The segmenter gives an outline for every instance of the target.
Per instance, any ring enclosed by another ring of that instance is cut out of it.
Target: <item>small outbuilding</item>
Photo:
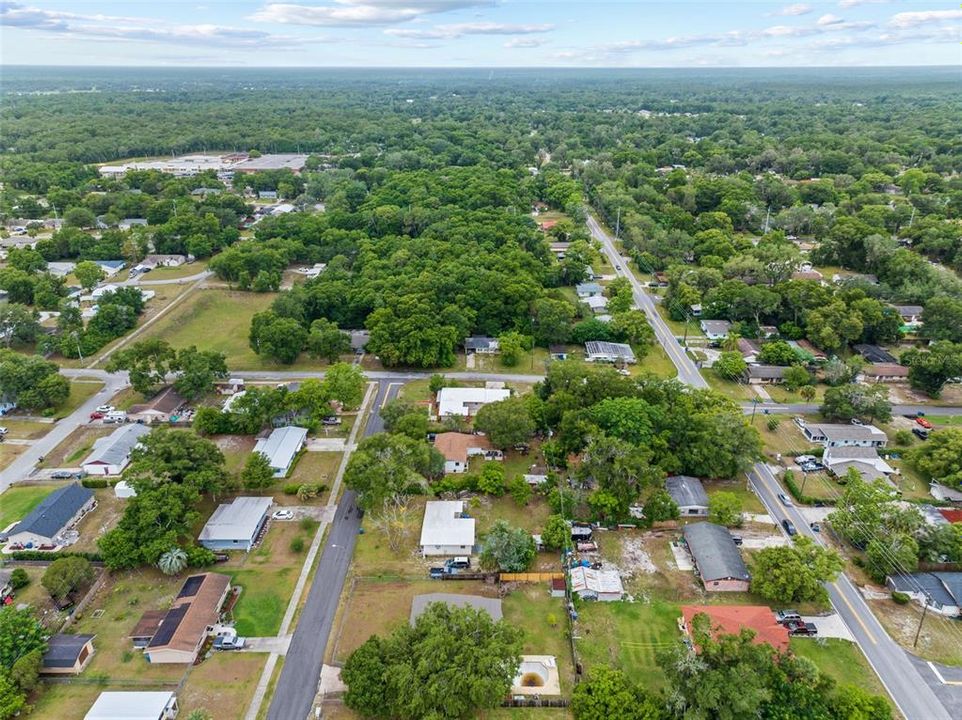
[[[84,720],[175,720],[179,711],[175,693],[167,691],[102,691],[94,704],[84,717]]]
[[[95,653],[93,643],[95,635],[82,635],[58,633],[48,639],[48,648],[42,658],[41,675],[76,675],[82,672],[89,663]]]
[[[210,550],[243,550],[248,552],[252,549],[266,525],[273,497],[236,497],[229,503],[219,505],[203,528],[199,536],[199,543]]]
[[[585,600],[595,600],[608,602],[621,600],[624,594],[624,588],[618,572],[614,570],[599,570],[581,566],[571,568],[570,573],[572,592]]]

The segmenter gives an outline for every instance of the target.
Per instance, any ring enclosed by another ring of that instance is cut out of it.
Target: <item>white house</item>
[[[108,436],[97,439],[94,443],[92,452],[82,463],[81,468],[89,475],[96,475],[103,476],[120,475],[129,463],[131,453],[142,437],[150,432],[149,428],[141,424],[131,423],[120,427]]]
[[[617,343],[602,341],[589,341],[585,343],[585,349],[586,361],[591,362],[625,363],[632,364],[636,362],[636,358],[630,345],[622,343]]]
[[[732,326],[730,322],[723,320],[701,320],[700,323],[701,330],[709,341],[719,341],[726,338],[730,332]]]
[[[262,454],[267,458],[274,473],[274,477],[284,477],[288,472],[296,456],[306,443],[307,429],[293,425],[273,430],[269,437],[259,439],[255,446],[254,451]],[[229,400],[238,397],[241,393],[232,396]]]
[[[84,717],[84,720],[175,720],[179,711],[176,695],[172,692],[166,691],[105,691],[100,693],[94,704]]]
[[[269,497],[236,497],[231,502],[219,505],[206,523],[199,536],[199,543],[210,550],[243,550],[249,552],[266,524],[273,498]]]
[[[600,284],[593,282],[589,282],[576,285],[576,294],[582,300],[593,297],[598,297],[603,295],[603,288]]]
[[[464,515],[464,501],[428,501],[426,505],[420,540],[422,556],[468,555],[472,554],[475,538],[475,519]]]
[[[863,447],[884,447],[887,443],[887,436],[883,431],[872,425],[808,423],[800,419],[797,423],[808,441],[819,444],[826,448],[850,446]]]
[[[464,345],[466,353],[489,354],[497,354],[500,349],[499,341],[495,338],[484,336],[473,336],[465,338]]]
[[[595,314],[603,313],[607,309],[608,301],[604,296],[599,295],[587,297],[584,301],[592,311]]]
[[[856,469],[864,480],[869,482],[879,479],[886,481],[894,485],[888,478],[896,472],[886,461],[879,456],[875,447],[847,446],[829,446],[823,453],[822,462],[831,473],[837,477],[843,477],[851,467]]]
[[[484,405],[510,398],[510,390],[506,389],[453,387],[446,387],[438,391],[437,395],[438,417],[442,418],[457,415],[465,417],[473,416]]]

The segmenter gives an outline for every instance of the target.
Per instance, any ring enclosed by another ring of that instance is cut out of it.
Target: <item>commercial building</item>
[[[132,423],[120,427],[108,436],[97,439],[94,443],[92,451],[80,466],[88,475],[105,476],[113,476],[120,475],[129,463],[131,453],[143,437],[151,431],[144,424]]]
[[[249,552],[254,546],[266,524],[273,498],[269,497],[236,497],[229,503],[218,505],[199,535],[199,543],[210,550],[242,550]]]
[[[420,541],[422,556],[441,556],[470,555],[473,550],[475,538],[475,519],[464,515],[464,501],[430,501],[426,503]]]
[[[287,153],[278,153],[276,154],[265,154],[255,158],[251,157],[232,165],[230,169],[236,173],[251,173],[269,170],[291,169],[296,175],[302,171],[308,158],[307,154]]]
[[[695,566],[706,590],[724,592],[748,592],[750,583],[750,575],[737,547],[728,530],[721,526],[706,522],[700,522],[694,524],[686,525],[683,531],[684,538],[694,561]]]
[[[276,477],[281,478],[287,475],[296,456],[306,444],[307,429],[296,426],[287,426],[273,430],[268,437],[259,439],[255,445],[254,452],[260,453],[266,457]],[[238,397],[241,393],[231,396],[231,399]]]

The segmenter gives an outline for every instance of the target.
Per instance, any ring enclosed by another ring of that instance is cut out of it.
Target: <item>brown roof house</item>
[[[160,391],[152,398],[145,403],[132,406],[128,412],[128,419],[137,422],[141,421],[147,424],[169,422],[179,408],[186,402],[170,385]]]
[[[435,447],[445,458],[445,474],[459,474],[468,471],[469,457],[482,456],[488,459],[502,459],[502,454],[493,448],[489,440],[483,435],[453,432],[447,432],[436,435],[434,443]]]
[[[147,660],[152,663],[193,663],[208,635],[219,620],[220,610],[230,589],[230,576],[216,573],[203,573],[188,577],[171,607],[157,625],[145,649]]]
[[[908,382],[909,368],[905,366],[894,363],[875,363],[866,366],[862,371],[863,379],[867,382],[880,383]]]

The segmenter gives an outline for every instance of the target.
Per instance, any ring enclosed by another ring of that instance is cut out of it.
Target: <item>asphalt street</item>
[[[864,599],[847,576],[841,574],[836,582],[826,584],[832,604],[845,623],[902,714],[909,720],[952,720],[952,716],[930,687],[908,655],[888,634],[876,618]],[[783,505],[776,496],[783,491],[768,466],[758,463],[748,475],[756,491],[772,518],[781,526],[782,520],[789,519],[800,534],[822,543],[820,535],[812,531],[808,523],[796,507]]]
[[[336,514],[328,533],[315,576],[299,618],[276,686],[267,716],[268,720],[299,720],[308,718],[316,695],[325,652],[361,523],[353,491],[346,489],[339,502]],[[402,384],[395,382],[380,382],[372,411],[364,431],[366,437],[383,430],[383,422],[378,412],[383,405],[396,397]]]
[[[679,380],[693,387],[700,388],[709,388],[708,384],[702,376],[693,360],[685,352],[656,308],[654,302],[646,292],[643,286],[627,268],[627,261],[622,258],[615,247],[613,239],[603,230],[594,217],[588,215],[587,225],[594,239],[600,242],[605,253],[616,270],[617,274],[628,279],[631,284],[636,305],[645,312],[659,342],[677,369]]]

